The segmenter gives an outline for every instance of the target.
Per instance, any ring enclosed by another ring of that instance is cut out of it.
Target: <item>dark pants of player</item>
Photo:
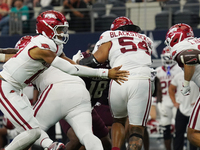
[[[174,150],[183,150],[184,142],[184,135],[186,131],[187,125],[189,121],[189,117],[182,114],[178,108],[177,111],[175,121],[175,130],[174,145]],[[197,150],[197,148],[191,144],[190,145],[190,150]]]

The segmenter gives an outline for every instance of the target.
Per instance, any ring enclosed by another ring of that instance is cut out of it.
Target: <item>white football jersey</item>
[[[176,100],[179,104],[180,102],[179,108],[182,113],[186,116],[190,116],[191,112],[192,112],[193,106],[195,102],[198,97],[199,93],[199,89],[197,85],[193,82],[191,80],[190,84],[191,90],[189,95],[188,96],[184,96],[181,92],[182,86],[184,79],[184,72],[182,71],[175,75],[173,79],[171,80],[171,84],[177,87],[176,92],[177,90],[176,95]]]
[[[144,70],[136,71],[138,72],[134,71],[130,71],[139,67],[149,67],[152,63],[151,59],[152,47],[153,44],[150,38],[149,39],[146,35],[134,32],[132,32],[116,30],[117,31],[107,31],[103,33],[100,37],[99,43],[100,45],[109,41],[113,44],[112,45],[109,51],[109,55],[108,58],[110,62],[110,65],[112,68],[118,66],[122,65],[122,70],[129,70],[129,71],[131,75],[135,75],[140,72],[144,73],[144,74],[149,76],[149,70],[147,68],[148,72],[145,72],[146,68]]]
[[[84,85],[85,87],[85,82],[78,76],[74,76],[66,73],[52,66],[51,66],[41,74],[40,73],[39,77],[32,83],[35,84],[38,90],[43,91],[45,90],[47,86],[53,84],[66,81],[68,83],[80,83]]]
[[[172,59],[176,59],[175,58],[181,51],[189,49],[193,49],[200,50],[200,38],[188,38],[178,43],[172,47],[169,48],[171,48],[170,52],[172,57]]]
[[[3,69],[0,73],[3,78],[8,82],[17,88],[23,88],[36,79],[40,73],[41,73],[51,65],[48,64],[42,60],[41,61],[37,60],[34,60],[29,54],[29,50],[35,47],[40,47],[38,48],[50,50],[56,53],[58,56],[62,54],[63,50],[63,45],[56,45],[53,40],[41,35],[37,35],[39,36],[34,36],[27,40],[26,41],[21,38],[17,44],[16,48],[20,48],[17,54],[10,59],[3,65]]]
[[[182,69],[178,66],[178,64],[175,65],[170,68],[170,75],[167,75],[167,71],[165,67],[163,66],[159,66],[161,67],[156,68],[157,74],[158,75],[156,75],[159,80],[160,80],[162,95],[162,103],[170,107],[174,106],[173,105],[173,104],[170,98],[168,90],[171,80],[173,79],[175,75],[181,71],[182,73]]]
[[[175,59],[176,55],[182,51],[185,50],[189,49],[193,49],[200,50],[200,38],[189,38],[187,39],[186,39],[178,43],[172,47],[171,48],[171,53],[172,59]],[[199,88],[200,86],[200,64],[199,64],[195,66],[195,71],[191,80],[195,82]]]

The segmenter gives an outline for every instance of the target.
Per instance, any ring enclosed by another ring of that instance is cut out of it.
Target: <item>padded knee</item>
[[[171,138],[171,128],[170,130],[171,125],[164,126],[165,129],[163,131],[163,136],[164,140],[172,139]]]

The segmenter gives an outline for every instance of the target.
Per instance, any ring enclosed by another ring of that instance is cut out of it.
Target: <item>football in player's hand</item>
[[[195,65],[200,63],[200,50],[192,49],[188,50],[184,50],[177,55],[176,60],[179,66],[181,67],[185,66],[183,64],[191,65]]]

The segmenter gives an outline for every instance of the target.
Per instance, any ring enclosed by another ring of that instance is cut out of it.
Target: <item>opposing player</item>
[[[127,82],[123,85],[119,86],[112,81],[110,82],[109,99],[110,105],[114,118],[114,120],[111,131],[112,146],[112,150],[119,150],[124,142],[125,136],[125,131],[124,126],[128,115],[129,118],[129,130],[130,132],[128,149],[133,150],[133,149],[137,150],[141,149],[143,140],[144,131],[148,117],[151,104],[151,87],[150,83],[151,71],[149,67],[151,64],[152,40],[145,35],[138,33],[141,31],[139,27],[133,24],[131,20],[126,17],[117,17],[113,22],[109,31],[102,33],[98,42],[98,50],[94,54],[87,58],[84,58],[79,61],[79,64],[91,66],[96,66],[100,63],[103,63],[107,60],[109,60],[111,68],[123,64],[122,68],[129,70],[130,74]]]
[[[182,69],[183,67],[184,73],[184,80],[182,90],[181,89],[182,94],[186,96],[186,95],[190,94],[190,82],[191,80],[195,82],[198,87],[200,87],[200,73],[199,56],[200,52],[199,47],[200,43],[200,39],[194,37],[193,29],[189,25],[182,23],[178,23],[180,24],[176,24],[169,29],[166,35],[165,43],[169,46],[171,47],[171,55],[173,60],[177,61],[177,62]],[[187,133],[187,137],[190,142],[194,145],[198,147],[200,147],[200,142],[199,144],[200,136],[200,125],[199,121],[200,121],[199,107],[200,103],[199,98],[198,98],[193,108],[190,118]]]
[[[169,47],[165,47],[162,52],[161,56],[162,66],[156,68],[157,72],[157,76],[156,76],[159,81],[158,83],[157,81],[157,95],[158,107],[160,114],[160,124],[163,128],[164,130],[163,132],[164,144],[167,150],[171,150],[171,141],[172,137],[171,132],[171,125],[175,123],[171,121],[174,120],[175,116],[176,109],[173,104],[170,98],[168,90],[171,80],[173,79],[175,75],[181,71],[182,71],[175,61],[172,60],[170,56],[170,51]]]
[[[69,74],[87,76],[110,77],[114,79],[119,83],[124,81],[124,77],[128,75],[127,71],[119,71],[120,67],[115,68],[110,70],[106,69],[94,69],[78,65],[72,65],[73,61],[66,57],[63,52],[63,44],[67,42],[68,38],[68,23],[66,19],[60,12],[54,11],[47,11],[40,14],[37,18],[37,31],[40,35],[32,37],[26,37],[29,38],[29,42],[18,41],[21,45],[19,52],[3,65],[3,69],[0,73],[0,96],[1,102],[0,109],[8,119],[12,122],[14,126],[20,130],[20,134],[14,138],[12,142],[4,150],[11,150],[15,149],[20,150],[25,149],[31,146],[35,141],[43,136],[43,135],[47,137],[46,133],[40,129],[39,124],[37,120],[33,115],[33,111],[27,98],[21,90],[34,80],[44,71],[51,65]],[[64,144],[58,144],[50,145],[53,143],[46,142],[46,144],[44,139],[43,142],[48,147],[58,149],[64,149]]]

